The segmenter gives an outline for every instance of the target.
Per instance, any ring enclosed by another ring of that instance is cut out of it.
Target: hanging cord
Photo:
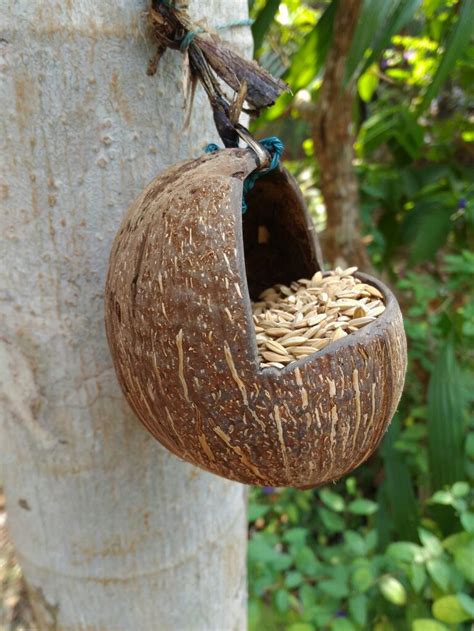
[[[189,47],[191,43],[197,35],[208,32],[205,29],[200,27],[193,30],[189,30],[182,39],[179,45],[180,52],[184,53]],[[255,20],[249,18],[232,21],[212,28],[217,31],[239,27],[252,26]],[[168,8],[175,8],[175,3],[171,0],[156,0],[156,5],[163,5]]]
[[[290,89],[283,81],[273,77],[255,62],[242,57],[222,41],[211,29],[206,37],[206,28],[192,21],[187,12],[187,3],[170,0],[152,0],[149,15],[150,22],[157,46],[156,52],[149,62],[147,72],[152,77],[157,71],[159,62],[165,50],[169,48],[185,53],[187,67],[190,71],[186,82],[187,107],[191,110],[195,87],[197,82],[201,83],[208,97],[213,113],[215,125],[225,147],[239,147],[239,134],[237,130],[238,118],[241,112],[253,116],[258,116],[263,109],[271,106],[282,92]],[[230,28],[251,25],[252,21],[248,19],[241,19],[218,26],[215,30],[220,31]],[[233,93],[229,96],[227,92],[228,87]]]
[[[198,28],[193,31],[188,31],[182,39],[179,48],[180,52],[184,53],[189,47],[191,43],[197,35],[207,32],[202,28]],[[252,26],[255,20],[249,19],[242,19],[216,26],[214,29],[218,31],[247,26]]]
[[[247,210],[248,206],[245,199],[248,192],[252,189],[259,178],[266,175],[278,167],[284,149],[284,145],[278,137],[272,136],[261,140],[258,144],[268,152],[271,158],[269,166],[264,168],[258,168],[248,175],[243,183],[242,214],[244,214]],[[220,147],[214,143],[209,143],[204,149],[205,153],[213,153],[220,150]]]

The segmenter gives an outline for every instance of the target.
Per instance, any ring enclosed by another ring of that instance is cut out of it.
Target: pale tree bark
[[[245,529],[245,488],[197,470],[167,453],[150,437],[132,415],[119,390],[106,343],[103,322],[103,288],[110,244],[128,205],[157,172],[175,161],[201,154],[204,143],[217,140],[209,108],[201,93],[198,97],[190,127],[183,134],[183,95],[180,54],[166,53],[154,78],[146,77],[146,65],[154,49],[145,29],[146,0],[121,0],[45,2],[41,0],[2,0],[0,37],[2,197],[0,386],[3,417],[1,438],[9,527],[31,596],[40,629],[135,631],[217,631],[246,629]],[[212,26],[245,17],[247,0],[216,0],[189,3],[195,18],[207,18]],[[248,28],[226,31],[225,36],[249,50]]]
[[[345,87],[343,81],[346,62],[363,0],[345,0],[340,2],[334,22],[332,43],[326,61],[323,79],[312,127],[312,133],[316,158],[321,166],[320,185],[327,212],[327,225],[322,237],[323,253],[331,265],[357,265],[363,270],[369,270],[370,266],[364,244],[362,243],[359,224],[358,182],[354,168],[354,143],[355,139],[353,121],[355,86],[352,81]]]

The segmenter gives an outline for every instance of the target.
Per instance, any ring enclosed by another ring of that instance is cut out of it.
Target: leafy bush
[[[474,617],[473,585],[474,581],[474,424],[471,413],[474,400],[474,167],[474,126],[473,111],[474,47],[468,45],[474,19],[474,3],[454,0],[396,1],[382,4],[365,0],[345,74],[357,78],[358,97],[355,111],[357,171],[360,184],[360,211],[363,233],[374,267],[395,287],[404,315],[409,348],[409,362],[404,397],[377,455],[347,478],[332,486],[310,491],[252,489],[249,511],[250,533],[249,549],[250,629],[256,631],[369,630],[433,631],[469,629]],[[254,27],[260,61],[288,80],[294,95],[284,95],[255,127],[261,134],[280,133],[287,146],[288,166],[298,178],[319,228],[324,228],[324,208],[317,184],[319,175],[310,134],[312,109],[317,102],[325,56],[330,46],[336,2],[316,3],[288,0],[278,3],[255,0],[252,10],[256,20]]]
[[[474,583],[474,497],[467,482],[458,482],[445,490],[437,492],[423,503],[415,541],[396,541],[386,544],[385,522],[387,517],[382,504],[361,495],[355,476],[331,488],[302,492],[291,490],[253,489],[249,513],[251,536],[249,545],[250,607],[250,629],[287,629],[291,631],[309,631],[323,629],[354,631],[360,629],[425,631],[457,628],[474,617],[474,601],[469,595]],[[438,507],[450,509],[456,515],[457,531],[446,537],[431,513]]]

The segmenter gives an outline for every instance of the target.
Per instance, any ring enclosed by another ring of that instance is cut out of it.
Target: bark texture
[[[345,0],[340,2],[334,21],[332,45],[327,56],[324,75],[312,128],[315,152],[321,170],[320,185],[327,212],[327,226],[322,238],[322,245],[325,258],[331,265],[356,265],[362,270],[371,270],[364,245],[361,240],[359,218],[358,183],[353,165],[354,157],[354,143],[353,114],[355,87],[353,82],[344,88],[343,82],[346,63],[361,6],[363,0]]]
[[[261,485],[309,488],[338,478],[363,462],[374,451],[395,411],[403,386],[406,367],[406,343],[400,311],[392,293],[375,279],[365,276],[361,279],[377,287],[385,296],[386,310],[377,320],[322,350],[281,369],[259,367],[249,292],[256,297],[262,288],[312,275],[319,266],[316,241],[310,218],[291,179],[284,170],[260,178],[248,199],[249,206],[242,225],[242,181],[255,167],[254,157],[242,150],[226,150],[178,165],[158,177],[131,207],[113,245],[106,292],[107,331],[119,379],[128,400],[148,430],[171,451],[205,469],[234,480]],[[264,226],[271,239],[262,253],[265,266],[258,250],[258,226]]]
[[[176,459],[142,429],[123,398],[114,373],[103,326],[103,289],[110,246],[128,205],[159,170],[183,158],[200,154],[204,144],[217,138],[204,96],[199,94],[190,127],[182,137],[183,101],[179,54],[164,54],[156,77],[146,77],[146,65],[154,46],[147,36],[144,15],[148,2],[137,0],[59,2],[3,1],[0,38],[1,164],[0,196],[2,203],[0,235],[1,281],[0,391],[3,414],[1,436],[9,527],[28,584],[36,616],[41,630],[241,631],[246,625],[245,543],[246,539],[245,488],[217,478]],[[192,2],[190,8],[196,18],[208,17],[214,25],[245,17],[246,1]],[[250,41],[247,29],[235,29],[225,35],[248,48]]]

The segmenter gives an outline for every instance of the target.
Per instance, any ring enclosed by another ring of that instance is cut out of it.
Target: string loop
[[[261,177],[269,173],[278,167],[284,148],[283,142],[276,136],[267,137],[258,142],[271,156],[271,160],[268,167],[261,169],[256,169],[246,177],[243,183],[242,214],[246,212],[248,207],[245,198],[248,192],[254,187],[257,180]],[[204,149],[205,153],[213,153],[220,150],[219,146],[214,143],[209,143]]]
[[[194,31],[188,31],[181,40],[179,47],[180,52],[184,53],[188,48],[196,36],[206,32],[204,28],[198,28]],[[235,21],[229,22],[225,24],[215,27],[216,30],[224,30],[232,28],[247,26],[251,26],[255,20],[249,19],[241,19]]]

